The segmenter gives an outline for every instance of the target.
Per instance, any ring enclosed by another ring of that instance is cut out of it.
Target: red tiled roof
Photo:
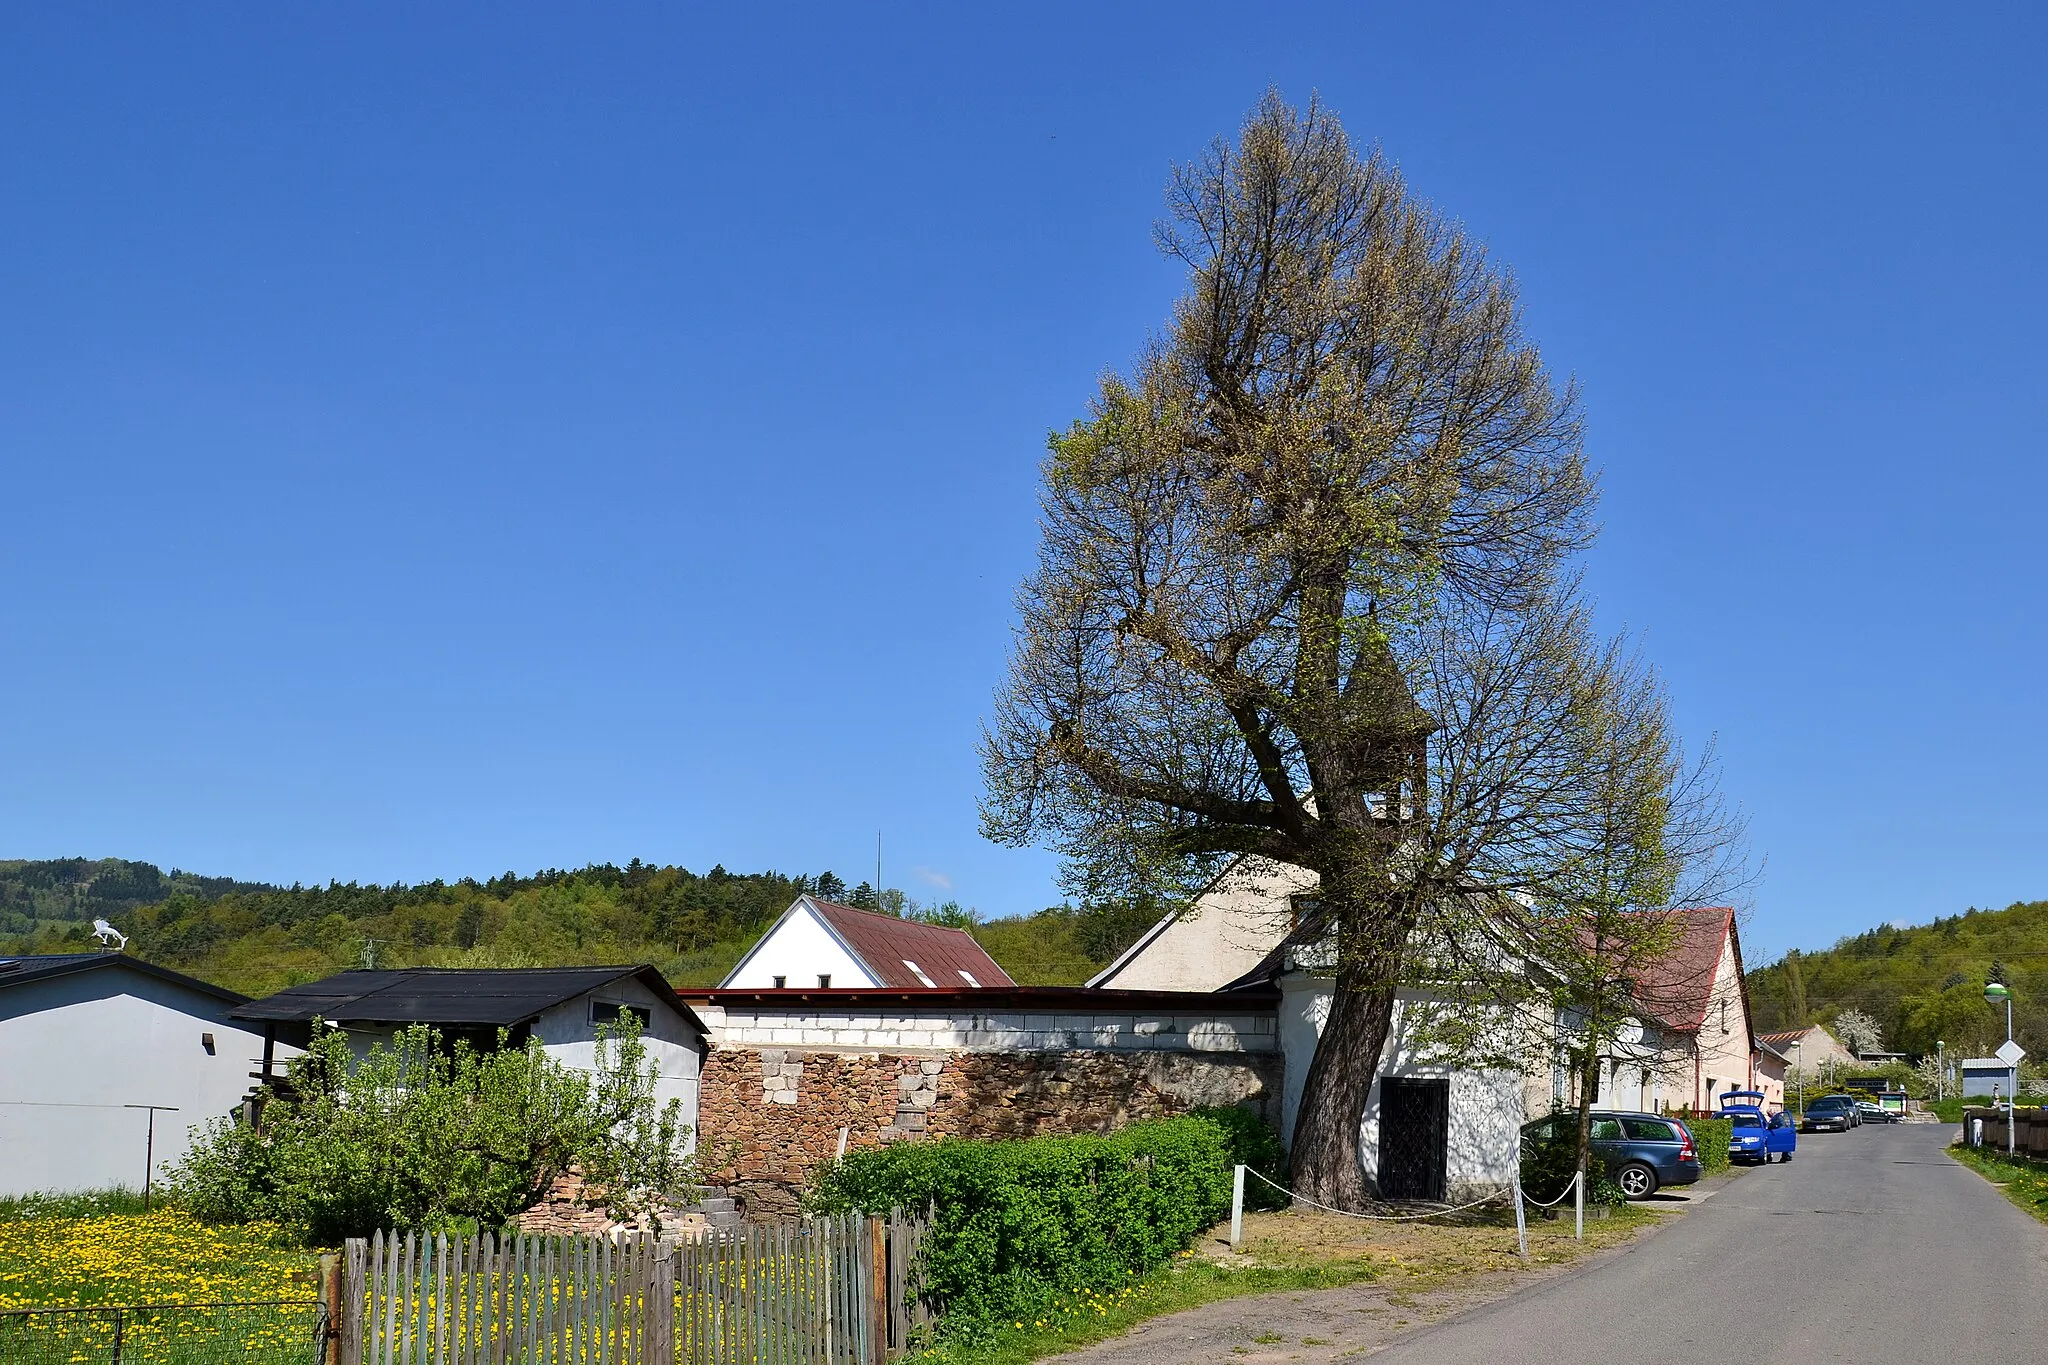
[[[1637,973],[1636,998],[1646,1011],[1667,1026],[1682,1032],[1695,1032],[1705,1020],[1719,963],[1734,928],[1731,906],[1652,912],[1676,929],[1676,939],[1669,952]],[[1739,948],[1735,966],[1740,980]]]
[[[1786,1043],[1801,1039],[1812,1030],[1813,1025],[1805,1028],[1767,1033],[1758,1035],[1758,1041],[1774,1045]]]
[[[812,896],[806,898],[884,987],[914,990],[1014,986],[1014,982],[966,931],[926,924],[831,902]]]

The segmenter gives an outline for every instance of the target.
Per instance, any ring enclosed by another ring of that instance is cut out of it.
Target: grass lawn
[[[1076,1295],[1041,1317],[1004,1325],[982,1337],[944,1341],[916,1359],[935,1365],[1020,1365],[1115,1337],[1148,1319],[1222,1300],[1270,1292],[1330,1289],[1371,1282],[1397,1294],[1427,1292],[1463,1279],[1523,1268],[1511,1214],[1459,1224],[1369,1223],[1308,1210],[1246,1214],[1244,1246],[1234,1253],[1227,1244],[1227,1227],[1213,1230],[1197,1247],[1163,1268],[1110,1293]],[[1632,1207],[1586,1223],[1586,1241],[1575,1241],[1571,1219],[1530,1222],[1531,1262],[1542,1264],[1564,1263],[1632,1237],[1658,1221],[1660,1214]]]
[[[2013,1157],[1983,1149],[1954,1146],[1947,1150],[1958,1162],[1974,1170],[1998,1187],[2011,1202],[2043,1222],[2048,1222],[2048,1165],[2022,1156]]]

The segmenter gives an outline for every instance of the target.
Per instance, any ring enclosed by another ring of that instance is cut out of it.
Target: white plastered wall
[[[1404,992],[1396,1002],[1392,1033],[1380,1065],[1380,1075],[1401,1078],[1443,1078],[1449,1080],[1446,1179],[1452,1193],[1496,1189],[1511,1178],[1518,1160],[1519,1127],[1526,1115],[1523,1078],[1519,1072],[1455,1066],[1420,1054],[1409,1015],[1416,997]],[[1291,973],[1282,979],[1279,1034],[1286,1057],[1282,1139],[1291,1145],[1303,1085],[1330,1005],[1332,982]],[[1379,1085],[1376,1078],[1361,1124],[1361,1157],[1367,1177],[1377,1178],[1379,1148]]]
[[[16,985],[0,992],[0,1195],[115,1187],[141,1188],[149,1116],[127,1104],[170,1105],[178,1110],[156,1114],[154,1154],[159,1179],[164,1164],[182,1158],[189,1146],[188,1129],[231,1113],[254,1084],[250,1075],[262,1053],[262,1035],[227,1019],[228,1001],[141,973],[115,968],[100,968]],[[204,1033],[215,1039],[211,1056],[202,1044]]]

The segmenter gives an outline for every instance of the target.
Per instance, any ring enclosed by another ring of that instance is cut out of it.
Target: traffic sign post
[[[2017,1100],[2017,1068],[2027,1054],[2013,1039],[2011,991],[2003,982],[1992,981],[1985,987],[1984,996],[1988,1003],[2005,1005],[2008,1030],[2008,1040],[1993,1054],[2007,1065],[2009,1073],[2007,1101],[2008,1129],[2008,1155],[2016,1154]]]

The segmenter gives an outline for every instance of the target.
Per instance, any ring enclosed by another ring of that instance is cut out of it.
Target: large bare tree
[[[1554,381],[1524,334],[1513,280],[1456,224],[1416,198],[1384,157],[1356,149],[1333,114],[1314,103],[1299,113],[1269,94],[1239,132],[1172,176],[1160,243],[1191,275],[1169,325],[1126,374],[1105,377],[1088,417],[1053,438],[1044,473],[1041,564],[1019,592],[1020,628],[984,745],[984,830],[1003,842],[1047,842],[1068,855],[1072,876],[1093,894],[1193,883],[1233,856],[1253,854],[1312,870],[1336,951],[1334,998],[1297,1117],[1294,1174],[1301,1192],[1329,1201],[1362,1197],[1357,1127],[1390,1030],[1394,998],[1434,890],[1510,861],[1525,798],[1541,813],[1551,755],[1499,734],[1450,759],[1485,770],[1440,813],[1430,743],[1443,721],[1427,704],[1436,690],[1495,715],[1530,709],[1532,734],[1554,709],[1574,605],[1559,606],[1561,568],[1589,536],[1593,486],[1583,463],[1575,394]],[[1526,648],[1475,685],[1469,671],[1418,700],[1415,672],[1501,640]],[[1447,820],[1418,862],[1414,831]]]

